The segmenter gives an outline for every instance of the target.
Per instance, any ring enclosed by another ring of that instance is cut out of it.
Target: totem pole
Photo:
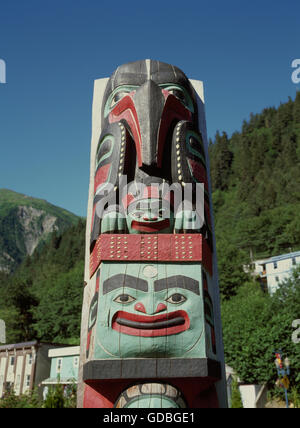
[[[190,81],[181,70],[176,67],[159,61],[143,60],[119,66],[110,78],[95,81],[93,109],[93,130],[91,152],[91,173],[87,224],[85,284],[81,331],[81,350],[78,395],[78,406],[105,408],[227,407],[216,259],[210,193],[210,187],[205,118],[202,82]]]

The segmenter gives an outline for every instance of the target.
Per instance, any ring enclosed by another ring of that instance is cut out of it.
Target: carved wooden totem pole
[[[174,66],[154,60],[143,60],[120,66],[109,79],[100,79],[95,82],[93,109],[93,126],[91,154],[91,172],[88,213],[85,282],[81,334],[81,360],[79,378],[78,407],[128,408],[144,407],[149,408],[226,407],[225,377],[216,262],[210,193],[205,117],[201,82],[189,80],[181,70]]]

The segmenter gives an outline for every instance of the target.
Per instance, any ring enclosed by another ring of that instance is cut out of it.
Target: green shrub
[[[241,396],[238,384],[238,381],[236,377],[234,377],[232,383],[232,389],[231,404],[231,408],[243,408],[243,405]]]
[[[18,395],[16,395],[14,389],[11,389],[4,394],[3,398],[0,399],[0,408],[41,408],[42,404],[38,397],[37,391],[36,390],[28,392],[29,393]]]

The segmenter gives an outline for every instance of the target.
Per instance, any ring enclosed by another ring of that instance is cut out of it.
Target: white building
[[[275,292],[278,287],[279,283],[286,279],[290,277],[293,270],[300,262],[300,251],[280,255],[269,258],[252,261],[251,264],[243,266],[244,271],[259,280],[264,291],[267,291],[271,294]]]
[[[6,391],[13,389],[16,395],[23,394],[32,390],[36,387],[38,390],[39,395],[41,398],[42,390],[41,383],[50,373],[50,359],[48,356],[48,351],[53,348],[61,347],[61,345],[46,343],[35,341],[13,344],[0,345],[0,398],[4,395]]]
[[[296,252],[285,254],[278,256],[272,257],[264,262],[263,267],[267,281],[268,292],[271,294],[275,292],[278,287],[279,283],[290,277],[294,268],[295,268],[297,264],[300,264],[300,251]]]

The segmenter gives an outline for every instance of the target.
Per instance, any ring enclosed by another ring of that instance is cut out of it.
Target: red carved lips
[[[151,222],[151,221],[142,222],[136,221],[132,221],[131,226],[132,228],[141,232],[152,232],[154,233],[170,226],[170,222],[168,218],[164,220],[160,221],[155,221]]]
[[[189,328],[190,322],[188,315],[185,311],[180,310],[174,312],[150,316],[139,315],[123,311],[119,311],[113,316],[112,323],[112,328],[118,332],[130,335],[145,337],[153,337],[164,336],[181,333]]]

